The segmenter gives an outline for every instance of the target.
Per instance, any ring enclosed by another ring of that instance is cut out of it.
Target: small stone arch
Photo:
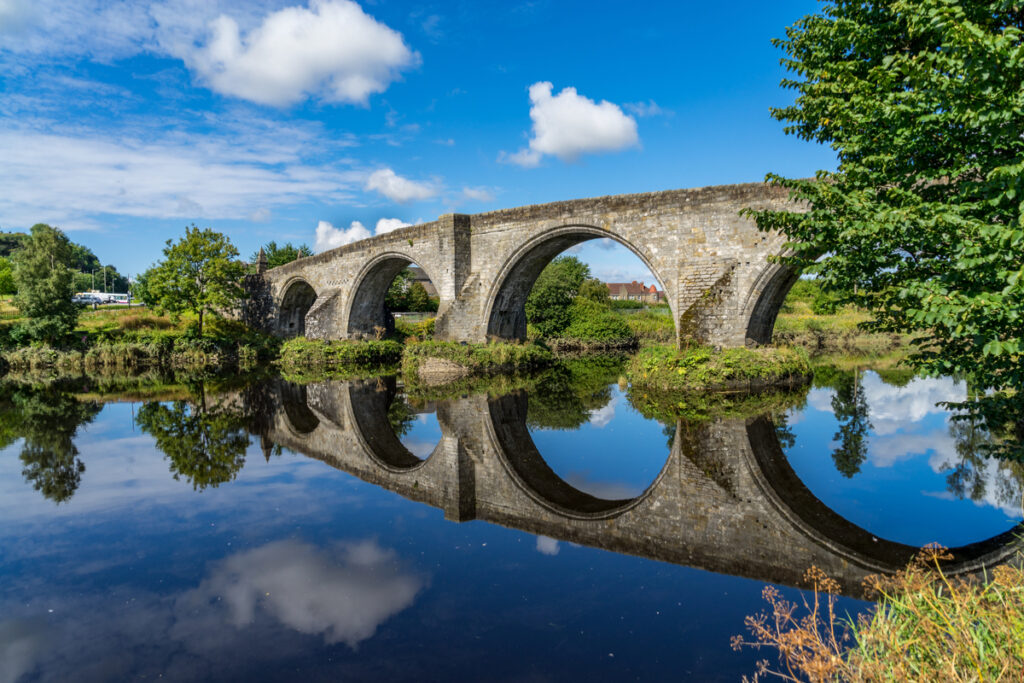
[[[296,278],[285,286],[279,309],[279,315],[277,325],[279,333],[284,336],[304,336],[305,330],[306,316],[318,296],[315,291],[304,279]]]
[[[525,339],[527,330],[525,307],[526,300],[541,272],[558,254],[575,245],[592,239],[609,238],[625,246],[644,263],[665,290],[678,328],[678,322],[672,295],[666,283],[643,252],[621,236],[604,229],[589,225],[580,224],[563,226],[547,231],[531,240],[515,251],[505,263],[493,284],[486,306],[487,337],[503,339]]]
[[[282,406],[285,414],[287,427],[296,436],[305,436],[316,430],[320,423],[319,419],[308,406],[306,386],[289,382],[283,381],[280,384],[280,393]]]
[[[390,252],[379,256],[368,263],[356,279],[356,285],[349,308],[347,329],[348,337],[375,337],[393,330],[394,322],[391,312],[386,309],[385,302],[387,291],[393,280],[402,270],[410,265],[416,265],[423,269],[432,282],[436,282],[423,265],[404,254],[396,252]]]
[[[743,313],[747,320],[746,337],[747,345],[766,345],[771,343],[777,316],[790,290],[799,278],[799,272],[791,267],[771,262],[759,275],[744,302]]]

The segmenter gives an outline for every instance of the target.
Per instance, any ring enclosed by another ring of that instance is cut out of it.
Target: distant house
[[[629,283],[607,283],[609,290],[609,296],[611,300],[636,301],[644,303],[658,303],[665,300],[665,296],[663,291],[659,291],[655,285],[646,286],[643,282],[633,281]]]
[[[434,298],[439,297],[436,288],[430,280],[423,269],[417,266],[409,266],[408,269],[412,275],[410,282],[418,282],[423,286],[429,297]]]

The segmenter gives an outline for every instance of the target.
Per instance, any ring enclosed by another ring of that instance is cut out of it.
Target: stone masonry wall
[[[398,262],[414,262],[424,269],[440,293],[437,337],[462,341],[486,341],[490,330],[511,329],[494,323],[503,316],[515,317],[537,272],[523,264],[544,261],[570,245],[589,239],[607,237],[626,245],[651,268],[663,287],[677,320],[692,324],[708,342],[724,346],[741,346],[747,343],[747,324],[766,284],[762,276],[784,243],[781,236],[759,232],[753,223],[738,214],[744,208],[794,208],[782,190],[758,183],[575,200],[515,208],[469,216],[456,214],[348,245],[267,271],[264,275],[266,295],[279,306],[290,284],[305,281],[319,296],[306,315],[306,336],[321,338],[341,338],[370,334],[366,310],[377,305],[368,297],[380,287],[359,287]],[[269,315],[267,329],[283,334]],[[711,297],[714,305],[693,307]]]

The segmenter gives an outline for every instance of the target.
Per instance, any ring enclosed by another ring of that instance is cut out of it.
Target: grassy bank
[[[17,329],[11,322],[0,325],[0,355],[12,371],[29,371],[50,370],[68,374],[85,371],[100,372],[109,369],[120,371],[135,371],[152,368],[177,369],[220,369],[238,367],[247,369],[276,356],[279,341],[269,336],[249,329],[236,321],[215,318],[208,321],[203,336],[198,334],[193,320],[185,317],[176,322],[140,308],[114,310],[84,311],[74,332],[55,346],[28,343],[17,338]]]
[[[636,387],[664,393],[687,393],[697,391],[748,391],[774,386],[795,386],[809,382],[812,372],[807,353],[803,350],[784,347],[748,349],[744,348],[716,350],[706,347],[693,347],[681,350],[666,346],[651,346],[642,349],[628,362],[626,370],[630,383]]]
[[[452,381],[467,376],[481,376],[529,371],[549,366],[555,361],[550,351],[535,344],[498,343],[480,344],[470,344],[451,342],[426,341],[405,344],[401,369],[407,382],[414,383],[418,381],[429,383]]]
[[[359,368],[378,368],[384,366],[396,366],[402,359],[403,345],[393,340],[369,340],[363,341],[341,340],[333,341],[313,340],[301,337],[288,340],[281,345],[277,363],[285,370],[290,371],[303,368],[332,368],[341,366]]]
[[[1024,662],[1024,556],[1019,555],[1009,564],[995,568],[987,580],[951,578],[943,575],[941,561],[947,557],[940,548],[925,548],[916,561],[893,577],[869,577],[867,586],[879,600],[876,607],[853,624],[843,623],[836,614],[833,593],[837,586],[815,567],[805,576],[816,594],[803,615],[771,586],[764,591],[771,611],[746,619],[753,642],[736,636],[732,645],[737,649],[747,646],[776,648],[785,671],[764,670],[758,674],[792,680],[831,681],[1020,681]]]

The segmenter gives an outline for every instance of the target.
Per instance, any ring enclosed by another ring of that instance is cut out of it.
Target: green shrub
[[[432,339],[434,334],[436,319],[430,318],[417,322],[411,322],[402,318],[395,319],[395,331],[397,336],[404,340],[411,339],[415,341]]]
[[[592,341],[634,343],[636,338],[629,325],[624,321],[622,317],[614,314],[605,306],[589,299],[577,298],[570,308],[570,323],[560,336],[573,339]]]
[[[332,341],[314,340],[298,337],[287,341],[280,347],[280,363],[286,367],[332,366],[355,366],[376,367],[398,363],[402,359],[403,347],[398,342],[391,340],[368,340],[364,341],[346,340]]]
[[[645,307],[644,303],[640,301],[628,300],[608,300],[609,307],[613,309],[641,309]]]
[[[438,358],[450,361],[466,367],[473,374],[490,374],[498,372],[516,372],[530,370],[548,366],[553,362],[554,358],[548,350],[534,344],[501,343],[477,344],[469,344],[453,342],[427,341],[406,345],[402,359],[402,374],[408,378],[416,378],[421,360],[428,358]]]
[[[708,347],[692,347],[682,350],[664,346],[652,346],[641,349],[630,361],[627,367],[627,376],[634,385],[670,392],[684,392],[711,389],[745,389],[777,384],[802,383],[810,379],[812,371],[806,351],[786,347],[749,349],[745,348],[725,349],[718,351]]]
[[[666,313],[656,309],[646,309],[623,318],[633,334],[640,340],[658,343],[670,343],[675,341],[676,335],[675,325],[670,312]],[[667,305],[664,310],[668,310]]]

